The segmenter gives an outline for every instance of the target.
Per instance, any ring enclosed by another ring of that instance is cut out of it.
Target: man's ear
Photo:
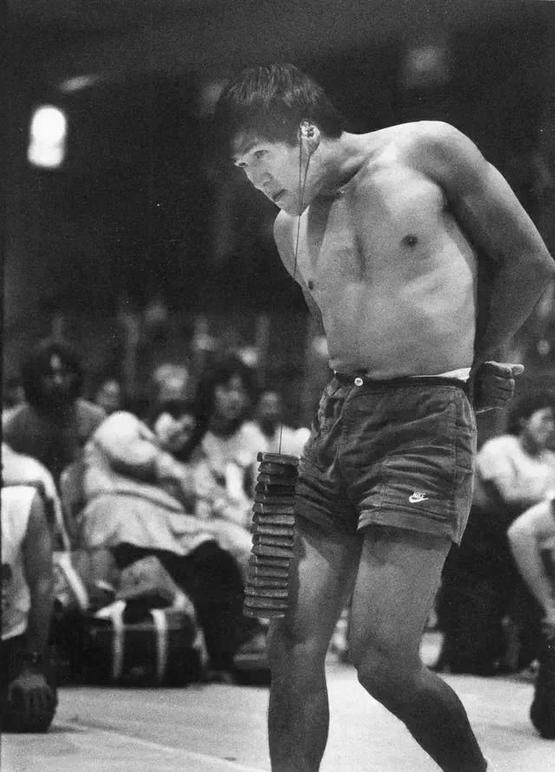
[[[321,135],[319,128],[315,124],[308,120],[302,120],[299,126],[299,140],[304,146],[309,156],[316,151],[320,143]]]

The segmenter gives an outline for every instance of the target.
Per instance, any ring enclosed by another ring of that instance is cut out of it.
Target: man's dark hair
[[[291,64],[271,64],[245,69],[226,85],[217,103],[215,114],[216,130],[223,145],[228,147],[234,137],[243,132],[253,132],[261,138],[271,141],[280,141],[295,145],[298,139],[300,121],[307,120],[316,124],[324,135],[333,138],[339,137],[343,130],[344,121],[321,87],[310,77]]]
[[[524,395],[514,403],[509,412],[507,422],[507,433],[515,435],[519,435],[522,430],[521,421],[529,418],[534,413],[545,408],[550,408],[555,411],[555,392],[544,390]]]
[[[73,374],[73,378],[67,399],[71,402],[78,398],[82,391],[84,373],[79,355],[72,345],[65,341],[61,341],[48,338],[40,341],[34,345],[21,364],[21,380],[25,398],[30,405],[39,409],[48,409],[47,400],[42,385],[42,377],[51,372],[50,363],[53,355],[57,355],[66,369]]]
[[[215,391],[217,386],[226,384],[236,376],[240,378],[252,405],[256,399],[257,387],[255,372],[236,356],[231,355],[215,362],[209,366],[201,375],[198,382],[195,398],[195,412],[197,419],[204,425],[208,424],[214,412],[215,404]],[[237,422],[239,426],[244,420],[242,416]]]

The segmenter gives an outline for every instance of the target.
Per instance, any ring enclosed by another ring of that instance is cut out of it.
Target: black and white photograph
[[[2,108],[5,143],[2,221],[2,327],[0,767],[4,772],[541,772],[555,769],[555,0],[8,0],[5,6]]]

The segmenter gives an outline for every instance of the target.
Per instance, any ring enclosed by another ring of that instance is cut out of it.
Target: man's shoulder
[[[37,459],[27,454],[23,454],[15,451],[7,444],[3,442],[2,447],[2,458],[4,481],[16,480],[37,481],[42,481],[49,490],[55,489],[52,476],[48,469]]]
[[[139,432],[142,422],[136,415],[127,411],[117,411],[108,416],[104,415],[94,433],[94,437],[123,436],[127,436],[133,432]]]
[[[89,401],[82,398],[79,398],[76,403],[77,412],[80,418],[88,421],[93,424],[98,424],[106,419],[106,413],[101,407]]]
[[[419,173],[435,177],[435,171],[453,167],[469,139],[451,124],[441,121],[418,121],[394,125],[365,135],[367,146],[366,160],[353,179],[350,186],[351,194],[363,200],[366,192],[373,196],[375,191],[376,175],[393,173],[398,174],[400,168],[412,169]]]
[[[7,410],[3,413],[2,420],[3,428],[15,426],[28,417],[32,413],[32,409],[28,403],[22,403]]]
[[[449,146],[468,139],[457,127],[445,121],[437,120],[423,120],[398,124],[384,134],[384,140],[396,143],[401,147],[420,149],[445,145]]]

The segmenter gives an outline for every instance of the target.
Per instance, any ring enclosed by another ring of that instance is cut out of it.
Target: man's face
[[[537,448],[545,448],[549,444],[555,430],[555,423],[553,410],[548,407],[534,411],[523,424],[523,431],[534,444]]]
[[[154,431],[158,438],[161,447],[171,453],[176,453],[183,449],[187,443],[191,440],[196,424],[195,418],[189,414],[184,414],[175,418],[169,412],[163,412],[158,417],[154,425]]]
[[[232,143],[234,164],[243,170],[251,184],[281,209],[292,215],[299,215],[307,204],[306,200],[300,202],[301,192],[299,182],[299,162],[299,145],[293,146],[285,142],[271,141],[260,138],[251,133],[240,133]]]
[[[53,354],[50,359],[48,370],[41,376],[42,384],[42,388],[50,403],[54,405],[62,405],[69,401],[72,392],[75,379],[75,373],[64,364],[59,355]]]
[[[217,417],[231,422],[237,420],[242,415],[248,404],[248,395],[242,380],[240,376],[235,375],[226,383],[216,385],[214,393],[214,412]]]
[[[121,388],[118,382],[113,380],[108,380],[100,388],[96,396],[96,403],[103,408],[108,415],[120,409],[121,405]]]
[[[256,415],[260,423],[264,425],[274,426],[280,423],[282,419],[282,402],[280,396],[274,392],[266,392],[261,395],[256,410]]]

